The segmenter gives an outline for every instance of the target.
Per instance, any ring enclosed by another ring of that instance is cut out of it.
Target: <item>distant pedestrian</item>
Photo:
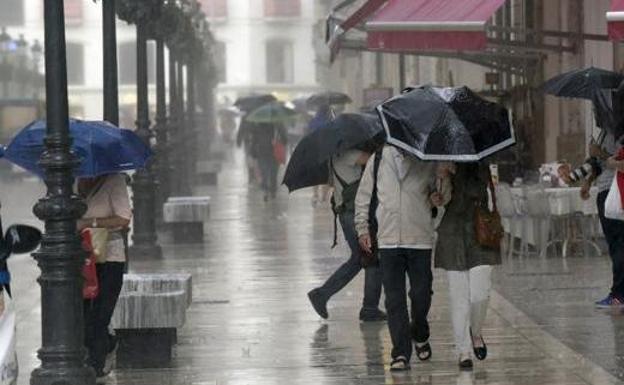
[[[432,353],[429,341],[430,330],[427,318],[431,303],[432,285],[431,257],[434,235],[432,208],[429,196],[435,181],[435,165],[417,159],[390,145],[385,145],[382,152],[378,152],[368,161],[356,199],[356,210],[355,221],[361,247],[367,252],[371,252],[373,242],[369,210],[375,187],[378,201],[376,212],[378,227],[377,237],[380,263],[383,274],[383,286],[385,294],[389,328],[393,346],[391,368],[392,372],[408,370],[412,352],[412,340],[414,340],[417,357],[421,360],[428,360]],[[410,283],[409,297],[411,301],[411,325],[407,302],[406,276]],[[375,174],[375,162],[378,162],[378,169]]]
[[[460,368],[469,369],[473,368],[472,353],[478,360],[484,360],[487,355],[487,347],[482,336],[482,328],[486,315],[490,296],[492,267],[501,263],[500,251],[480,246],[477,240],[474,215],[477,206],[488,207],[488,189],[491,179],[488,165],[484,163],[454,164],[441,164],[438,169],[438,176],[442,182],[441,190],[432,195],[432,203],[437,206],[445,206],[445,212],[438,229],[438,238],[435,257],[435,267],[445,269],[448,275],[452,322],[456,348]]]
[[[276,123],[255,123],[251,132],[251,154],[257,160],[261,177],[261,186],[264,192],[264,200],[267,201],[276,197],[277,189],[277,177],[279,169],[279,163],[275,153],[275,146],[279,143],[284,146],[287,144],[287,133],[285,128],[282,124]]]
[[[363,268],[363,255],[358,243],[354,221],[355,209],[355,199],[362,176],[363,167],[371,156],[370,152],[353,149],[332,158],[330,168],[331,182],[334,187],[333,200],[334,211],[338,216],[343,233],[351,252],[350,258],[335,271],[322,286],[309,292],[308,296],[316,312],[323,318],[328,318],[327,303],[331,298],[348,284]],[[386,315],[378,308],[382,289],[382,278],[379,266],[372,265],[365,268],[364,300],[358,317],[363,321],[382,321],[386,319]]]
[[[85,199],[88,209],[82,219],[78,220],[78,229],[96,228],[108,230],[105,262],[96,264],[98,278],[99,292],[97,298],[90,300],[85,300],[85,344],[89,353],[88,362],[94,369],[98,378],[108,375],[105,366],[107,354],[114,350],[116,344],[114,339],[109,332],[109,326],[123,283],[123,275],[125,270],[126,256],[123,232],[128,228],[132,217],[132,213],[125,175],[121,174],[111,174],[94,178],[82,178],[78,180],[78,193]]]
[[[246,164],[248,173],[248,182],[251,184],[260,184],[260,172],[258,166],[257,160],[253,153],[252,146],[252,142],[253,130],[255,129],[255,125],[247,120],[245,115],[243,116],[240,122],[237,135],[236,142],[238,147],[244,147]]]

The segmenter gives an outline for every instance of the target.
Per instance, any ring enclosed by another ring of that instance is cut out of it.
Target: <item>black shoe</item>
[[[419,346],[419,344],[415,342],[414,347],[417,356],[420,361],[426,361],[430,359],[432,355],[432,351],[430,343],[428,342],[423,345]]]
[[[359,316],[360,321],[365,322],[382,322],[387,320],[387,316],[386,313],[378,309],[371,310],[367,309],[361,309]]]
[[[328,312],[326,307],[327,301],[321,293],[318,288],[314,289],[308,293],[308,297],[314,309],[321,318],[326,319],[328,318]]]
[[[464,359],[459,362],[459,366],[461,370],[472,370],[474,365],[473,366],[473,361],[470,359]]]
[[[103,368],[99,369],[97,369],[95,370],[96,374],[96,384],[105,384],[110,373],[110,371],[108,371]]]
[[[487,350],[487,346],[484,341],[482,335],[480,338],[483,346],[481,347],[474,347],[474,343],[473,346],[473,350],[474,354],[477,359],[482,361],[482,360],[486,359],[488,351]],[[472,332],[470,329],[471,340],[472,342]]]
[[[410,370],[410,366],[408,361],[405,356],[400,356],[392,360],[390,367],[390,371],[395,372],[399,372],[406,371]]]

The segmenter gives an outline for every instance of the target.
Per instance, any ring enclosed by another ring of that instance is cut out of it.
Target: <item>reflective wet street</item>
[[[320,320],[308,302],[306,293],[326,279],[346,257],[344,241],[334,250],[330,250],[333,228],[333,217],[328,208],[313,209],[309,190],[288,196],[283,189],[275,201],[264,203],[260,191],[247,185],[242,154],[236,151],[225,163],[217,187],[204,189],[196,194],[212,196],[211,219],[206,225],[204,245],[173,245],[163,233],[164,258],[156,260],[130,260],[132,272],[187,272],[193,275],[193,302],[188,311],[185,325],[179,332],[172,365],[158,369],[116,370],[107,381],[111,384],[213,385],[326,384],[429,384],[433,385],[504,384],[617,384],[619,377],[624,378],[624,316],[593,309],[593,300],[605,294],[611,280],[607,257],[569,256],[565,262],[554,256],[544,260],[534,257],[506,261],[495,273],[496,282],[484,331],[490,354],[485,362],[477,362],[474,372],[459,372],[454,352],[448,302],[446,274],[435,271],[433,306],[430,315],[432,333],[433,359],[425,363],[413,361],[411,373],[394,375],[388,371],[391,345],[386,323],[362,323],[358,321],[363,281],[361,276],[329,302],[329,321]],[[39,271],[30,256],[17,256],[10,263],[14,279],[15,305],[18,311],[18,337],[20,368],[19,384],[28,384],[30,371],[38,364],[34,351],[40,346],[39,288],[35,281]],[[37,181],[24,181],[2,188],[3,216],[6,223],[18,220],[37,223],[30,215],[30,204],[42,190]]]

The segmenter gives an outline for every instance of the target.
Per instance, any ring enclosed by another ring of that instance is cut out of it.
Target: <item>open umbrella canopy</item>
[[[273,102],[278,100],[273,95],[269,94],[262,94],[260,95],[253,95],[239,98],[234,102],[234,106],[242,111],[249,112],[254,110],[265,104]]]
[[[307,101],[308,106],[312,108],[316,108],[325,105],[333,105],[348,104],[352,102],[352,99],[346,94],[340,92],[328,91],[311,95]]]
[[[376,144],[381,144],[383,140],[383,129],[377,116],[370,114],[358,114],[347,113],[339,115],[335,120],[329,122],[323,127],[305,136],[296,147],[288,163],[283,183],[292,191],[303,188],[327,183],[329,176],[328,162],[332,156],[354,148],[360,149],[372,152]]]
[[[619,88],[622,84],[624,80],[624,76],[615,72],[593,67],[575,70],[556,76],[548,80],[543,84],[542,88],[545,93],[560,97],[577,98],[591,100],[593,106],[594,114],[597,126],[610,132],[617,138],[623,134],[622,124],[618,121],[622,119],[617,117],[613,110],[611,99],[611,92]]]
[[[624,76],[616,72],[594,67],[590,67],[585,69],[579,69],[564,73],[554,77],[548,80],[543,84],[542,88],[545,93],[561,97],[578,98],[594,100],[596,92],[607,89],[617,89],[624,80]]]
[[[76,177],[90,177],[143,168],[152,154],[148,146],[132,131],[119,128],[105,121],[86,121],[70,119],[69,129],[73,140],[72,149],[80,161],[80,167],[74,171]],[[5,158],[11,162],[43,178],[44,172],[39,164],[39,160],[45,149],[43,141],[46,135],[46,121],[39,120],[32,123],[21,130],[11,141],[5,149]]]
[[[377,108],[388,137],[388,142],[424,160],[467,162],[477,161],[515,144],[515,136],[509,120],[508,111],[501,105],[485,100],[466,87],[444,88],[425,86],[407,90],[402,94],[387,101]]]
[[[291,108],[287,107],[281,102],[274,101],[264,105],[254,110],[248,115],[245,118],[248,122],[266,124],[284,123],[295,120],[298,115],[298,112]]]

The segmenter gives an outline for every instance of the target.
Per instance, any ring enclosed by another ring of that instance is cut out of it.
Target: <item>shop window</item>
[[[268,83],[292,83],[294,80],[294,62],[293,47],[290,42],[280,41],[269,41],[266,45],[266,77]]]
[[[264,0],[264,13],[266,17],[296,17],[300,15],[301,11],[301,0]]]
[[[25,17],[24,16],[24,0],[0,0],[0,26],[23,26]]]

